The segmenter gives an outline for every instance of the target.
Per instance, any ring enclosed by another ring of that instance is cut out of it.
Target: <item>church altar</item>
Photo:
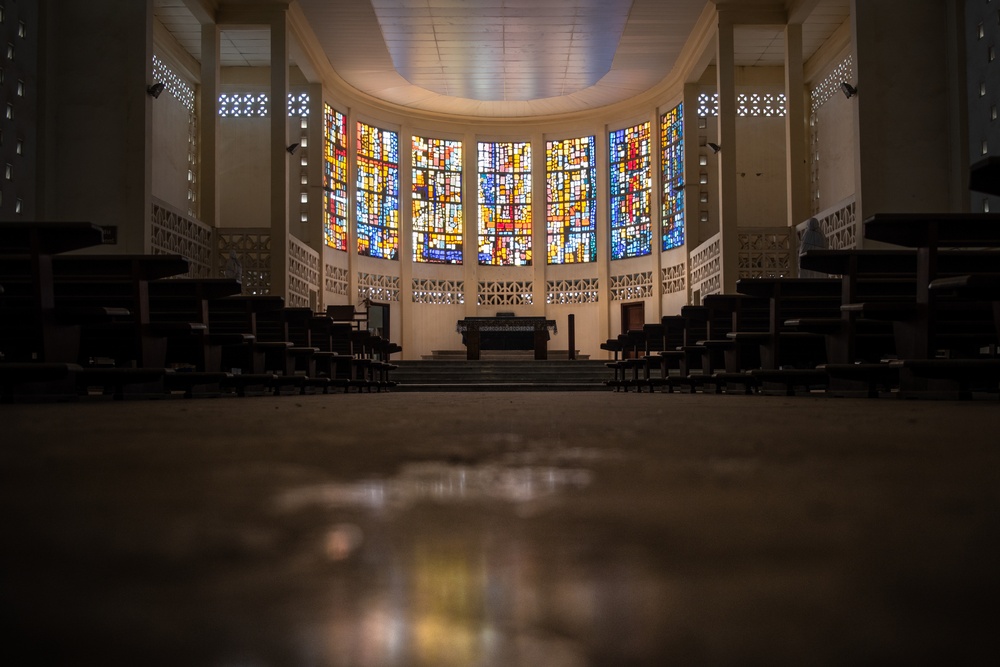
[[[470,317],[458,321],[456,329],[462,336],[463,343],[466,347],[468,360],[480,360],[480,350],[534,350],[534,359],[539,360],[547,360],[547,343],[550,337],[549,332],[557,333],[555,321],[537,317],[495,316],[497,317]]]

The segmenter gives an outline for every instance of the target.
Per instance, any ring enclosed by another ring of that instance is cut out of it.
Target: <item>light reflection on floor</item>
[[[334,602],[327,607],[328,619],[315,629],[308,653],[322,653],[321,665],[382,666],[392,665],[449,667],[527,665],[578,667],[590,664],[594,646],[616,646],[622,640],[609,630],[630,622],[629,637],[650,618],[663,618],[662,583],[636,559],[603,560],[600,567],[589,567],[571,550],[607,549],[607,545],[588,544],[589,535],[580,535],[576,545],[563,539],[551,546],[544,535],[523,526],[520,509],[530,505],[543,514],[545,503],[586,491],[593,474],[579,463],[594,456],[593,452],[563,451],[544,455],[525,454],[468,465],[431,461],[404,465],[394,477],[293,488],[275,499],[275,508],[284,513],[321,510],[337,516],[321,541],[326,557],[343,565],[329,583]],[[564,465],[544,464],[555,460]]]

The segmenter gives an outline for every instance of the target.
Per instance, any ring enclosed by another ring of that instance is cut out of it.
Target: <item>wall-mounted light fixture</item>
[[[850,98],[856,95],[858,91],[856,87],[845,81],[840,84],[841,89],[846,97]]]
[[[299,147],[299,143],[294,143],[286,147],[286,151],[291,155],[293,155],[297,151]]]
[[[709,142],[708,141],[707,145],[715,154],[719,153],[721,150],[721,146],[715,143]]]
[[[162,82],[157,82],[147,87],[147,93],[154,98],[158,98],[165,88],[165,84]]]

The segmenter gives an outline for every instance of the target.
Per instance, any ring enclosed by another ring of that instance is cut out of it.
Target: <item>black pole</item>
[[[568,353],[568,357],[571,361],[576,359],[575,340],[575,314],[568,314],[568,344],[569,348]]]

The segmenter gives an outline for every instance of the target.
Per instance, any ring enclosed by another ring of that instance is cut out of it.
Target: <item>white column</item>
[[[808,218],[810,211],[809,194],[808,131],[808,111],[804,78],[802,44],[802,24],[790,24],[785,27],[785,38],[786,148],[786,183],[788,224],[791,228]]]
[[[531,200],[532,222],[532,252],[533,302],[532,315],[544,315],[547,309],[546,299],[547,263],[547,193],[546,146],[544,134],[539,133],[531,136],[532,164],[532,195]]]
[[[660,139],[660,115],[661,109],[655,108],[650,121],[650,142],[651,147],[650,164],[650,215],[651,245],[650,266],[652,274],[653,312],[645,312],[645,321],[660,323],[663,311],[663,302],[661,273],[662,261],[662,150]]]
[[[51,39],[46,48],[38,83],[52,104],[43,105],[39,141],[45,157],[39,157],[43,170],[39,192],[39,218],[55,220],[85,220],[115,229],[117,244],[101,246],[100,252],[143,253],[150,249],[152,194],[152,104],[168,102],[148,96],[146,89],[152,84],[153,22],[152,0],[111,0],[101,3],[61,3],[46,20]]]
[[[478,147],[476,135],[468,132],[463,138],[463,210],[464,218],[463,241],[463,275],[465,286],[465,316],[472,317],[477,316],[478,279],[479,275],[478,252]]]
[[[404,355],[414,348],[412,327],[406,326],[413,310],[413,270],[412,195],[413,173],[412,128],[404,123],[399,130],[399,211],[399,272],[400,278],[399,303],[399,322]]]
[[[220,31],[217,24],[209,23],[202,26],[201,33],[202,58],[201,63],[200,102],[198,118],[199,132],[199,193],[200,207],[199,214],[201,221],[213,227],[219,223],[218,166],[218,100],[220,89]],[[217,248],[213,248],[213,253],[217,252]]]
[[[611,267],[610,198],[610,170],[609,127],[603,124],[595,130],[595,148],[597,192],[597,212],[596,225],[598,284],[599,290],[598,305],[600,334],[598,338],[601,343],[610,337],[611,310],[613,306],[610,281]],[[609,357],[611,353],[604,353]]]
[[[270,126],[270,201],[271,247],[270,261],[271,273],[271,294],[282,296],[287,299],[288,243],[289,226],[288,219],[288,164],[291,157],[287,151],[288,142],[288,116],[287,111],[289,50],[288,43],[287,10],[279,10],[272,14],[270,22],[271,47],[270,90],[271,109]]]
[[[720,12],[718,29],[716,59],[717,87],[719,96],[718,139],[721,150],[716,157],[719,169],[719,220],[721,236],[722,274],[722,290],[726,293],[734,293],[738,272],[738,211],[736,169],[736,105],[734,50],[734,25],[724,13]]]

